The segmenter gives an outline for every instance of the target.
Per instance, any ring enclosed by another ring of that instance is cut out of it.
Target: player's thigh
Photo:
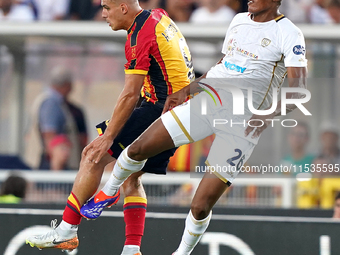
[[[194,97],[194,98],[185,103],[174,108],[161,116],[162,121],[164,126],[168,132],[174,143],[176,147],[186,144],[201,140],[204,138],[213,134],[213,130],[210,123],[206,116],[200,114],[199,111],[200,106],[200,102],[198,98]]]

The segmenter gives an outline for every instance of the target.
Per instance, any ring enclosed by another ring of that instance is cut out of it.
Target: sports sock
[[[81,214],[80,213],[80,209],[81,207],[79,202],[77,198],[72,191],[70,195],[68,198],[67,202],[63,215],[63,221],[71,225],[79,225],[82,218]]]
[[[118,158],[113,169],[111,176],[102,189],[102,190],[107,196],[111,196],[115,195],[115,194],[119,188],[123,183],[132,173],[137,172],[142,169],[146,161],[146,160],[141,161],[137,161],[132,159],[128,157],[127,153],[129,146],[127,148],[123,150],[123,151]]]
[[[78,225],[74,225],[67,223],[63,219],[56,230],[59,234],[59,235],[73,237],[71,236],[76,236],[78,228]]]
[[[123,208],[124,212],[124,220],[126,225],[125,232],[126,238],[125,245],[133,245],[140,246],[144,230],[145,218],[147,203],[147,199],[141,197],[133,196],[129,196],[124,199],[124,204]]]
[[[196,220],[193,216],[191,211],[190,211],[186,219],[185,229],[182,238],[181,242],[177,250],[176,255],[187,255],[191,254],[191,253],[201,238],[202,235],[206,230],[209,224],[211,218],[212,212],[204,219],[200,220]]]
[[[127,255],[138,254],[139,251],[140,253],[140,247],[135,245],[125,245],[121,254],[122,255]]]

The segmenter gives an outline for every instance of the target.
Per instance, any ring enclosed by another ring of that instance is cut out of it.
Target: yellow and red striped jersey
[[[175,92],[188,85],[194,77],[191,55],[185,39],[178,28],[165,11],[161,9],[156,9],[152,10],[142,10],[136,17],[128,32],[127,41],[125,47],[125,51],[127,62],[125,65],[125,74],[142,74],[146,75],[141,93],[142,96],[148,101],[155,103],[157,102],[164,103],[167,96]]]

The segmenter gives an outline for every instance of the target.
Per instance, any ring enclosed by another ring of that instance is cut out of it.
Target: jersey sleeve
[[[284,57],[284,61],[285,67],[306,67],[307,65],[306,53],[304,36],[303,35],[301,31],[301,30],[294,26],[287,30],[283,32],[282,45],[282,50]]]
[[[230,28],[231,28],[234,21],[236,17],[236,15],[233,20],[231,22],[226,33],[226,35],[223,43],[222,50],[221,52],[225,55],[227,54],[228,50],[228,44],[229,44],[228,40],[230,33]]]
[[[125,65],[125,73],[128,74],[138,74],[147,75],[147,74],[149,70],[151,58],[150,57],[151,48],[153,45],[153,40],[151,40],[145,36],[144,37],[142,33],[140,33],[138,37],[136,45],[132,47],[127,47],[126,52],[127,63]]]

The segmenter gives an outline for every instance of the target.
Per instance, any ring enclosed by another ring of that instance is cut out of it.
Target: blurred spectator
[[[101,9],[102,11],[101,4],[101,0],[70,0],[70,4],[69,15],[71,20],[101,20],[102,22],[103,18],[101,16]]]
[[[310,8],[314,1],[315,0],[284,0],[281,5],[279,9],[281,13],[282,13],[289,18],[292,22],[297,23],[305,23],[309,22],[309,16]]]
[[[166,0],[165,5],[165,9],[169,15],[170,18],[177,22],[188,22],[190,17],[192,13],[195,8],[195,1],[193,0]]]
[[[335,199],[334,208],[333,219],[340,219],[340,192],[336,195]]]
[[[23,162],[21,158],[18,156],[2,154],[0,154],[0,169],[11,170],[30,170],[29,166]]]
[[[57,170],[70,169],[78,169],[80,160],[81,150],[87,145],[87,136],[84,115],[81,109],[68,101],[68,97],[72,88],[72,75],[69,71],[59,65],[51,71],[51,84],[47,91],[38,96],[33,105],[31,119],[31,125],[28,134],[28,141],[26,144],[26,160],[33,168]]]
[[[226,0],[201,0],[199,1],[200,5],[199,8],[193,11],[193,12],[190,18],[190,22],[196,23],[207,24],[230,23],[233,18],[236,15],[235,11],[228,6],[226,4]]]
[[[288,136],[288,141],[290,149],[290,154],[284,157],[281,162],[282,165],[292,165],[296,166],[296,172],[290,173],[295,176],[297,174],[301,172],[308,171],[305,168],[305,163],[309,165],[313,163],[315,156],[307,152],[307,147],[309,140],[310,135],[309,134],[309,128],[307,124],[303,122],[299,122],[298,125],[290,129]]]
[[[338,164],[338,168],[339,167],[340,161],[340,150],[338,145],[339,135],[339,130],[337,126],[333,123],[331,122],[326,122],[321,125],[320,135],[321,151],[317,158],[312,162],[316,165],[323,166],[323,164],[331,165]],[[318,175],[321,176],[332,175],[333,171],[333,166],[329,166],[330,172],[326,173],[323,172]]]
[[[340,0],[330,0],[330,1],[327,7],[327,10],[332,19],[334,23],[340,23]]]
[[[314,24],[328,24],[333,23],[333,20],[327,9],[329,2],[329,0],[315,0],[314,4],[311,6],[309,16],[310,22]]]
[[[22,177],[15,175],[11,175],[1,184],[0,201],[0,203],[20,203],[25,197],[26,192],[27,184],[26,180]]]
[[[17,4],[15,0],[0,0],[0,21],[33,21],[35,17],[34,18],[34,13],[32,8],[26,4]]]
[[[37,9],[37,16],[38,20],[45,21],[57,20],[61,20],[65,18],[68,12],[69,7],[70,3],[68,2],[71,0],[32,0],[35,5]]]
[[[231,0],[226,0],[226,5],[230,7],[235,13],[243,12],[247,12],[248,10],[248,4],[247,6],[248,1]]]
[[[327,159],[332,163],[340,163],[340,151],[338,143],[339,139],[339,131],[338,126],[331,122],[325,122],[321,127],[321,146],[322,146],[320,155],[317,157]]]
[[[160,2],[162,1],[158,0],[139,0],[139,3],[142,8],[147,10],[150,9],[160,8],[161,7]]]

